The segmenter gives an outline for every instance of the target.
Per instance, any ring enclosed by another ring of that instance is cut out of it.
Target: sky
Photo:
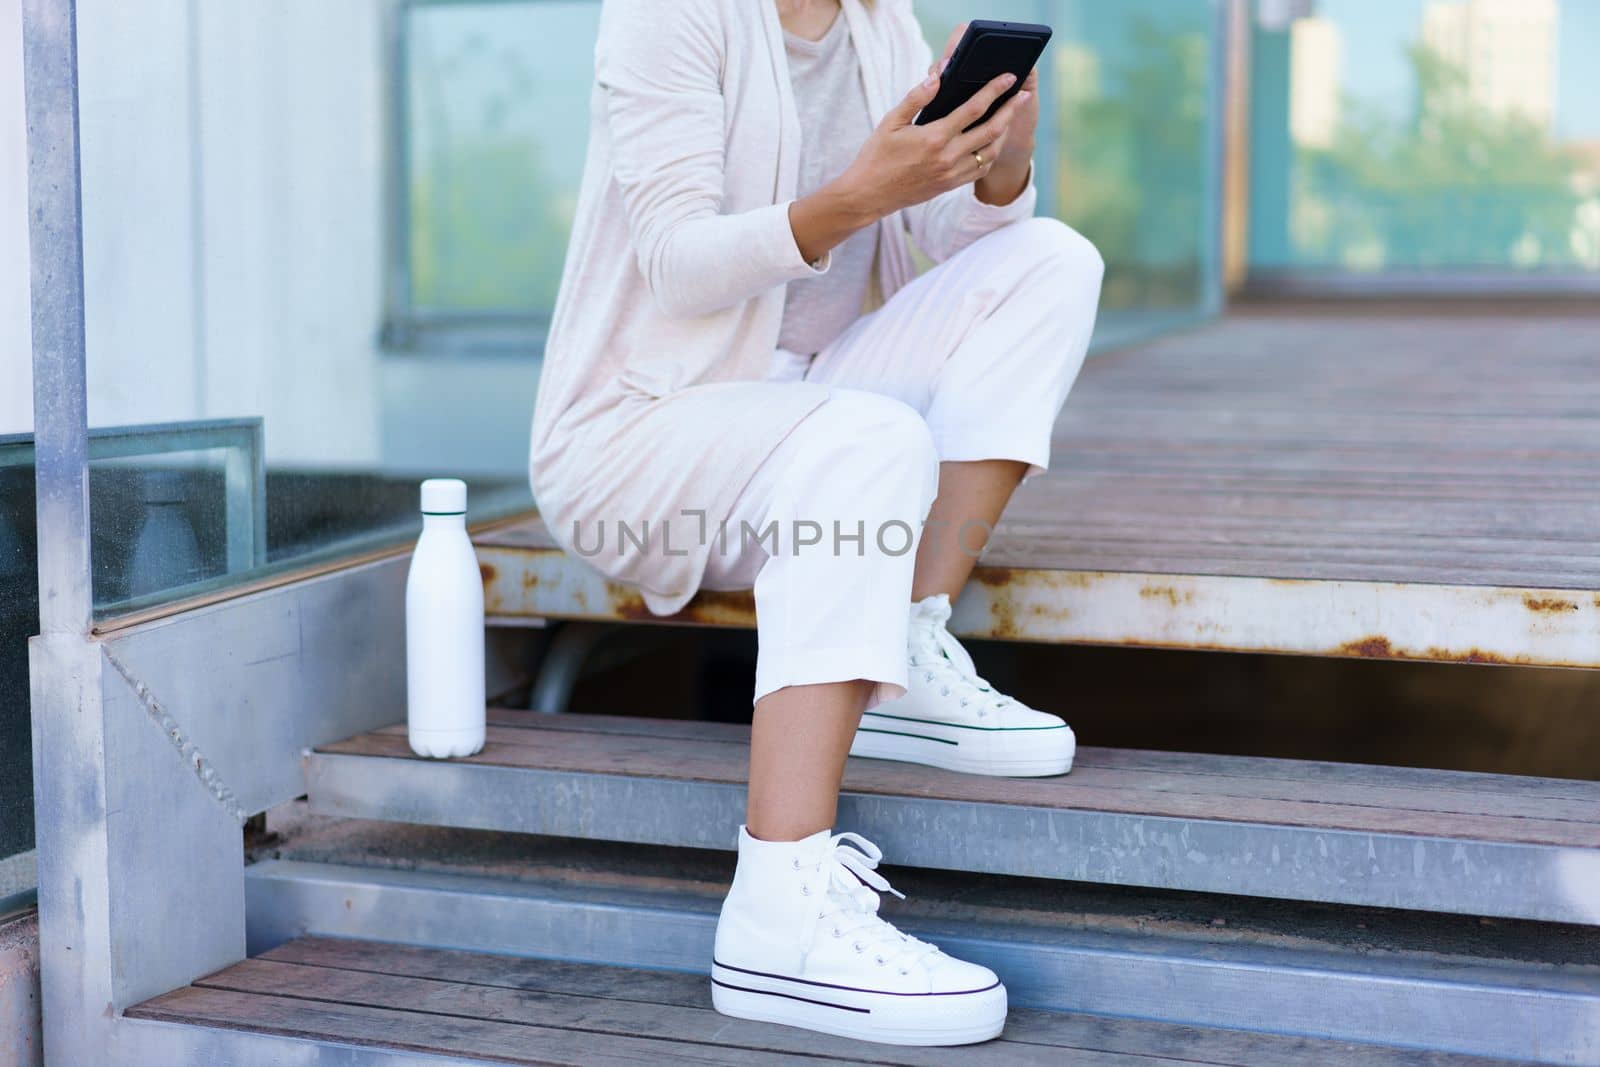
[[[1320,0],[1318,11],[1335,22],[1344,34],[1344,81],[1348,94],[1369,101],[1395,100],[1400,107],[1408,107],[1412,98],[1412,79],[1401,49],[1418,36],[1427,0]],[[1594,58],[1600,55],[1600,0],[1562,0],[1561,11],[1557,130],[1562,139],[1600,139],[1600,65]]]

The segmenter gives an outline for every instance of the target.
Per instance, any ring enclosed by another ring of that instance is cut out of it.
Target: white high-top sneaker
[[[1065,774],[1070,770],[1075,752],[1075,735],[1063,719],[1031,708],[997,691],[976,673],[972,659],[946,627],[952,610],[947,596],[941,593],[912,604],[909,641],[909,684],[906,696],[877,705],[864,713],[850,755],[919,763],[956,771],[999,776],[1029,777]]]
[[[882,852],[858,834],[823,831],[797,842],[765,842],[740,827],[736,876],[721,911],[716,934],[712,978],[714,1007],[726,1015],[795,1026],[856,1039],[904,1045],[953,1045],[987,1041],[1002,1032],[1007,1008],[1006,990],[991,970],[946,956],[938,948],[902,933],[877,915],[880,891],[898,894],[875,869]]]

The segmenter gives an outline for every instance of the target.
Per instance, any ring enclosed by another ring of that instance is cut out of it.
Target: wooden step
[[[1586,964],[1586,931],[1513,922],[1490,935],[1521,957],[1485,950],[1476,921],[1416,915],[1416,937],[1369,939],[1371,928],[1405,920],[1400,915],[1344,914],[1345,931],[1297,925],[1279,902],[1255,903],[1258,911],[1278,914],[1297,935],[1265,942],[1251,933],[1249,902],[1229,901],[1226,925],[1183,929],[1170,923],[1174,911],[1199,901],[1156,903],[1135,912],[1151,922],[1097,921],[1079,894],[1060,893],[1058,917],[1046,886],[1032,885],[1020,900],[1014,880],[956,875],[967,887],[949,896],[949,878],[892,872],[911,899],[885,902],[888,916],[900,928],[1001,975],[1014,1008],[1110,1016],[1186,1026],[1247,1030],[1561,1064],[1600,1063],[1600,972]],[[637,877],[621,877],[605,863],[552,871],[482,873],[477,862],[439,867],[404,848],[372,857],[380,866],[273,858],[246,868],[248,952],[256,955],[305,935],[428,945],[466,951],[709,975],[720,900],[731,865],[678,849],[684,864],[673,874],[643,860]],[[981,906],[950,904],[973,899],[977,881],[998,890]],[[550,841],[532,846],[546,855]],[[592,856],[588,842],[574,850]]]
[[[839,825],[865,834],[883,847],[890,863],[952,870],[1600,925],[1600,783],[1338,764],[1087,748],[1068,777],[1033,780],[992,779],[888,762],[852,760],[846,775]],[[493,711],[486,749],[465,760],[429,761],[411,754],[401,724],[320,747],[306,755],[308,800],[321,814],[642,843],[729,849],[742,814],[749,728],[735,725],[580,715],[548,716]]]
[[[1055,1065],[1067,1062],[1122,1067],[1188,1064],[1313,1065],[1341,1062],[1387,1065],[1487,1064],[1491,1061],[1322,1040],[1015,1009],[1000,1040],[960,1049],[921,1049],[868,1045],[779,1026],[726,1018],[712,1011],[707,980],[698,976],[361,941],[303,937],[128,1009],[128,1019],[273,1034],[319,1042],[486,1062],[594,1067],[663,1063],[720,1065],[891,1064],[963,1067]]]

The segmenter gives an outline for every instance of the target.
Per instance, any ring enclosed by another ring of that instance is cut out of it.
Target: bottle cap
[[[462,514],[466,513],[467,489],[465,482],[459,479],[428,479],[421,484],[421,511],[425,514]]]

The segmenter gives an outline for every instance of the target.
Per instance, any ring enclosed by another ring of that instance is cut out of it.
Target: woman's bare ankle
[[[802,819],[782,816],[762,818],[753,814],[747,817],[746,830],[751,837],[759,841],[770,843],[790,843],[800,841],[817,833],[832,829],[833,819],[829,819],[824,822],[814,819]]]

